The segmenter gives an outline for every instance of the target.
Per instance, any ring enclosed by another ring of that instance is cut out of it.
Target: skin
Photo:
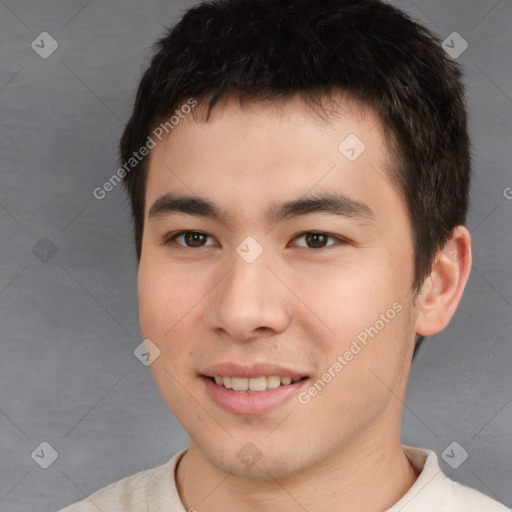
[[[250,103],[243,108],[233,99],[215,107],[208,123],[197,122],[190,115],[151,151],[146,193],[145,224],[138,278],[141,330],[161,351],[150,367],[163,398],[190,436],[190,447],[177,469],[178,492],[185,507],[210,512],[230,510],[257,511],[272,509],[287,511],[374,511],[388,509],[409,489],[418,476],[400,448],[400,422],[416,334],[433,335],[447,326],[457,306],[471,267],[470,237],[466,228],[458,226],[437,259],[417,298],[412,292],[413,270],[411,227],[404,203],[387,175],[391,160],[379,121],[371,112],[346,101],[329,122],[312,116],[298,96],[272,105]],[[364,329],[372,325],[396,302],[403,308],[306,406],[294,398],[268,413],[253,416],[229,413],[210,400],[199,374],[205,367],[220,362],[270,362],[292,368],[316,382]],[[264,214],[271,205],[322,192],[338,192],[367,205],[373,211],[373,220],[317,212],[271,223]],[[224,220],[173,212],[149,217],[150,207],[165,193],[202,196],[228,212]],[[366,150],[352,163],[337,148],[350,133],[364,142]],[[254,263],[246,263],[235,250],[250,235],[264,250]],[[248,441],[255,445],[263,457],[251,467],[243,464],[236,454]],[[197,248],[183,237],[169,241],[168,235],[187,230],[206,234]],[[325,248],[308,247],[312,238],[299,235],[309,231],[325,232]]]

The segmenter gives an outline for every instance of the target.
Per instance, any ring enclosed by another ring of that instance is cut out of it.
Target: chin
[[[314,463],[309,464],[305,463],[302,457],[298,457],[294,447],[278,450],[274,447],[265,447],[260,450],[249,442],[231,453],[232,447],[213,448],[209,446],[200,446],[201,452],[215,467],[227,474],[240,478],[262,481],[287,478],[301,471]]]
[[[244,466],[238,459],[229,461],[220,461],[222,465],[216,466],[221,470],[233,476],[246,479],[260,481],[265,481],[277,479],[283,479],[291,476],[301,471],[296,465],[290,464],[290,461],[276,460],[275,457],[271,460],[264,456],[253,466]]]

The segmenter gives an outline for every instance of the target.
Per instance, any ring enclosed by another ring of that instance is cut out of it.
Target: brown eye
[[[208,235],[201,232],[189,231],[177,233],[169,238],[167,241],[167,244],[173,242],[177,244],[185,247],[194,248],[198,248],[210,245],[213,245],[213,243],[207,243],[210,237]]]
[[[329,237],[322,233],[306,233],[305,238],[306,244],[311,248],[322,248],[326,246]]]
[[[295,245],[306,248],[313,249],[321,249],[326,248],[332,245],[338,245],[346,243],[345,239],[323,232],[310,231],[312,232],[306,232],[300,235],[295,238]]]
[[[189,247],[199,247],[203,246],[207,238],[207,236],[201,233],[195,232],[189,232],[185,234],[184,235],[184,239],[186,243]]]

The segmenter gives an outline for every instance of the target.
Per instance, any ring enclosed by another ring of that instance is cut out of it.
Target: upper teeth
[[[289,377],[270,376],[266,377],[265,376],[252,378],[234,377],[224,377],[216,376],[215,379],[216,384],[235,391],[252,391],[256,392],[279,387],[281,385],[288,385],[301,379],[299,378],[293,379]]]

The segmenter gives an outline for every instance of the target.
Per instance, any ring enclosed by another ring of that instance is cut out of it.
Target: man
[[[470,234],[464,226],[468,204],[470,157],[461,73],[429,32],[388,4],[367,0],[230,0],[207,2],[192,8],[164,39],[140,83],[132,116],[121,139],[121,173],[131,200],[139,269],[140,322],[152,363],[151,370],[161,394],[190,437],[190,446],[164,465],[129,477],[101,490],[65,511],[141,512],[146,511],[298,511],[487,512],[508,510],[497,502],[442,475],[435,453],[400,445],[400,420],[414,350],[421,338],[438,333],[449,323],[459,302],[471,268]]]

